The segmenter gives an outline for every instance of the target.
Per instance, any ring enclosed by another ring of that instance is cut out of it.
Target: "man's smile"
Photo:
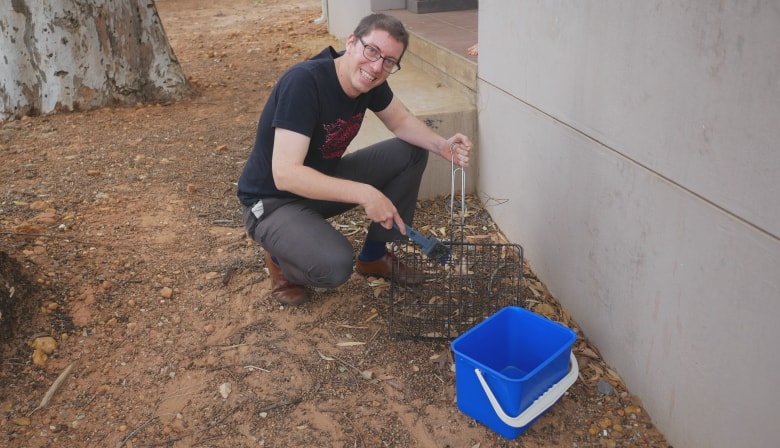
[[[373,76],[369,74],[369,73],[362,69],[360,69],[360,74],[363,79],[373,82],[375,79],[376,81],[376,77]]]

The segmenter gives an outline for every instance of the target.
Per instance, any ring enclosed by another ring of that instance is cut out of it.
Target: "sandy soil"
[[[31,118],[0,124],[0,300],[17,306],[4,310],[0,402],[0,445],[12,447],[189,447],[289,446],[378,447],[668,447],[644,410],[581,332],[573,348],[582,366],[579,380],[560,401],[517,439],[509,442],[457,410],[449,340],[401,340],[388,334],[388,283],[356,276],[339,289],[317,292],[315,301],[302,307],[282,307],[269,300],[267,274],[260,249],[244,236],[234,186],[253,141],[255,124],[271,86],[284,69],[330,45],[339,46],[323,25],[312,24],[320,15],[319,0],[158,0],[157,5],[174,50],[200,96],[169,106],[148,105]],[[522,282],[523,304],[573,329],[578,325],[533,275],[531,259]],[[416,225],[428,230],[446,227],[449,218],[443,198],[421,202]],[[478,223],[468,228],[480,236],[501,241],[500,232],[472,197],[468,199]],[[358,244],[368,223],[357,210],[333,221]],[[599,382],[615,389],[611,396],[598,391]]]

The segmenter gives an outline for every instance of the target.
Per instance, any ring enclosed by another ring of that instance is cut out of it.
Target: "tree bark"
[[[62,110],[85,110],[111,105],[131,105],[141,102],[167,103],[190,96],[193,92],[168,41],[153,0],[1,0],[0,5],[0,121],[30,115],[47,114]]]

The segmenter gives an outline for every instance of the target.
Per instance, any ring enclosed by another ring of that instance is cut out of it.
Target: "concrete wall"
[[[776,409],[780,396],[776,372],[780,370],[780,324],[780,143],[780,3],[760,0],[658,0],[653,2],[528,0],[516,2],[481,2],[479,13],[479,189],[495,220],[512,241],[523,244],[532,267],[625,380],[675,447],[776,447]]]
[[[364,0],[327,0],[328,16],[328,27],[329,33],[335,37],[344,41],[347,36],[352,33],[362,18],[372,13],[372,7],[371,2]]]

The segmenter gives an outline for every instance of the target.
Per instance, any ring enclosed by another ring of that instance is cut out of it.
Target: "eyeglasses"
[[[363,40],[361,36],[358,39],[364,47],[363,55],[368,61],[375,62],[382,58],[382,66],[383,70],[390,74],[395,73],[401,69],[400,63],[394,59],[382,56],[379,49],[371,45],[367,45]]]

